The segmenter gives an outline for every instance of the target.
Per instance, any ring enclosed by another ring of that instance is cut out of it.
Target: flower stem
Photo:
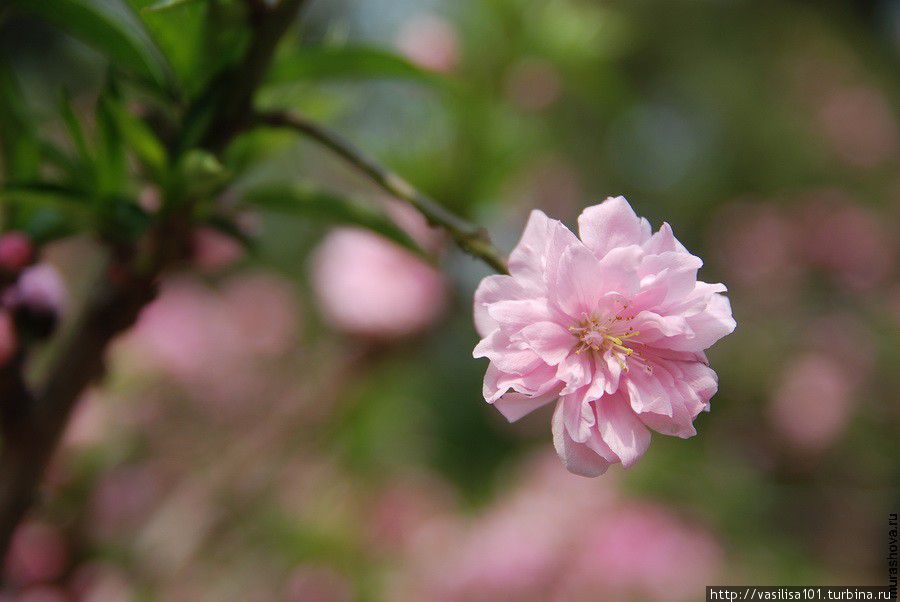
[[[503,254],[491,242],[486,230],[465,220],[422,193],[401,177],[378,163],[340,135],[323,126],[293,113],[272,111],[257,113],[252,122],[258,125],[291,129],[316,141],[330,150],[360,171],[386,192],[414,207],[433,225],[445,229],[461,249],[484,262],[494,270],[502,274],[509,273]]]

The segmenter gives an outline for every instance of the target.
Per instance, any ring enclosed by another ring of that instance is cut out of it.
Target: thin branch
[[[459,217],[419,191],[401,177],[381,165],[338,134],[299,115],[285,112],[264,112],[254,115],[253,124],[292,129],[320,143],[363,173],[386,192],[416,208],[432,225],[441,227],[447,231],[461,249],[484,262],[502,275],[509,272],[502,254],[491,242],[486,230]]]

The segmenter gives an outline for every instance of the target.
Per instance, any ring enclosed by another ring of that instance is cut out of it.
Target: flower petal
[[[525,327],[518,334],[541,359],[549,365],[556,365],[563,361],[570,353],[577,340],[571,333],[557,323],[547,321],[543,321]]]
[[[499,326],[494,319],[489,316],[488,309],[490,305],[502,301],[527,299],[534,296],[512,277],[504,275],[491,275],[482,280],[474,296],[474,318],[477,332],[483,338]]]
[[[647,254],[657,254],[674,251],[687,253],[687,249],[675,238],[672,228],[667,222],[664,222],[658,231],[651,236],[642,246]]]
[[[604,474],[609,467],[616,460],[605,458],[592,449],[588,444],[575,442],[569,435],[565,426],[563,416],[563,403],[559,401],[553,416],[552,425],[552,430],[554,445],[558,455],[565,465],[568,471],[579,476],[594,477]]]
[[[622,396],[617,394],[602,398],[597,403],[597,418],[600,434],[603,440],[620,459],[626,469],[634,464],[647,450],[650,440],[650,433],[631,408],[626,399]]]
[[[559,394],[553,390],[542,395],[535,396],[531,396],[520,393],[508,393],[496,400],[493,404],[509,422],[514,422],[535,410],[557,399]]]
[[[588,249],[579,243],[566,249],[562,257],[557,274],[556,285],[552,292],[553,298],[560,309],[573,319],[580,319],[586,314],[591,314],[606,291],[602,289],[603,279],[600,262]]]
[[[540,210],[533,210],[520,240],[510,255],[508,263],[510,273],[525,287],[535,291],[546,291],[547,282],[553,283],[555,279],[555,270],[561,256],[567,247],[581,244],[577,237],[560,222],[549,218]]]
[[[579,236],[584,243],[598,258],[602,258],[613,248],[635,244],[640,245],[650,238],[650,232],[649,223],[639,218],[623,196],[608,198],[600,204],[586,208],[578,218]]]

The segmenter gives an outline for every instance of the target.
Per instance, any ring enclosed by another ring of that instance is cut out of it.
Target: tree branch
[[[87,386],[103,375],[105,351],[113,338],[131,326],[144,306],[155,298],[158,276],[167,268],[183,260],[191,231],[189,203],[165,215],[153,230],[147,263],[136,262],[131,250],[111,249],[115,258],[97,281],[79,319],[58,349],[44,386],[32,392],[24,381],[24,360],[21,355],[0,368],[0,425],[3,437],[0,453],[0,559],[5,557],[13,531],[33,502],[39,484],[63,433],[73,408]],[[253,96],[277,46],[304,0],[284,0],[266,11],[252,10],[250,15],[253,37],[247,53],[239,66],[225,79],[229,86],[221,87],[222,81],[215,82],[209,92],[211,97],[222,94],[215,102],[215,112],[198,143],[214,151],[221,150],[239,132],[249,113]]]
[[[385,168],[338,134],[301,116],[292,113],[272,111],[255,114],[251,123],[273,127],[292,129],[320,143],[360,171],[386,192],[416,208],[432,225],[441,227],[447,231],[461,249],[484,262],[493,269],[502,274],[508,273],[506,262],[501,252],[493,246],[486,230],[463,219],[420,192],[398,175]]]

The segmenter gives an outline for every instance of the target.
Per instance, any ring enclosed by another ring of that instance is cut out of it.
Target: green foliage
[[[5,63],[0,62],[0,148],[3,158],[5,177],[8,181],[29,180],[37,175],[40,163],[40,147],[35,126],[31,120],[15,76]]]
[[[161,52],[140,21],[126,6],[117,0],[106,2],[99,0],[10,0],[13,7],[33,14],[58,25],[101,52],[114,64],[118,65],[153,84],[161,90],[172,91],[170,68]]]
[[[275,85],[302,81],[384,79],[405,79],[430,84],[443,83],[442,79],[435,74],[413,64],[406,59],[383,49],[359,46],[329,47],[300,47],[282,54],[274,64],[266,80],[268,84]]]
[[[207,1],[205,0],[160,0],[145,8],[144,10],[148,12],[160,12],[187,5]]]
[[[295,185],[270,184],[252,188],[243,193],[243,202],[249,206],[283,214],[335,224],[358,226],[371,230],[423,257],[427,256],[409,235],[384,214],[373,209],[369,206],[326,192],[302,187]]]
[[[140,208],[136,200],[144,186],[153,185],[167,205],[194,204],[196,215],[211,225],[249,245],[251,241],[215,207],[215,200],[240,174],[271,153],[273,136],[260,137],[261,144],[248,144],[256,139],[251,131],[233,151],[225,147],[222,157],[199,147],[222,109],[235,95],[233,76],[248,47],[251,31],[247,2],[232,0],[12,0],[14,9],[44,18],[101,53],[110,64],[105,83],[96,100],[93,115],[83,115],[68,93],[63,93],[56,112],[66,134],[61,144],[55,136],[45,138],[29,110],[10,68],[0,68],[0,119],[5,181],[6,226],[22,228],[43,241],[88,229],[108,240],[133,243],[155,219]],[[269,86],[340,79],[400,79],[436,85],[438,77],[387,51],[372,47],[316,47],[288,44],[262,79]],[[271,186],[248,191],[242,202],[264,210],[331,224],[348,224],[371,229],[406,248],[425,256],[410,236],[379,211],[333,194],[290,186]]]

